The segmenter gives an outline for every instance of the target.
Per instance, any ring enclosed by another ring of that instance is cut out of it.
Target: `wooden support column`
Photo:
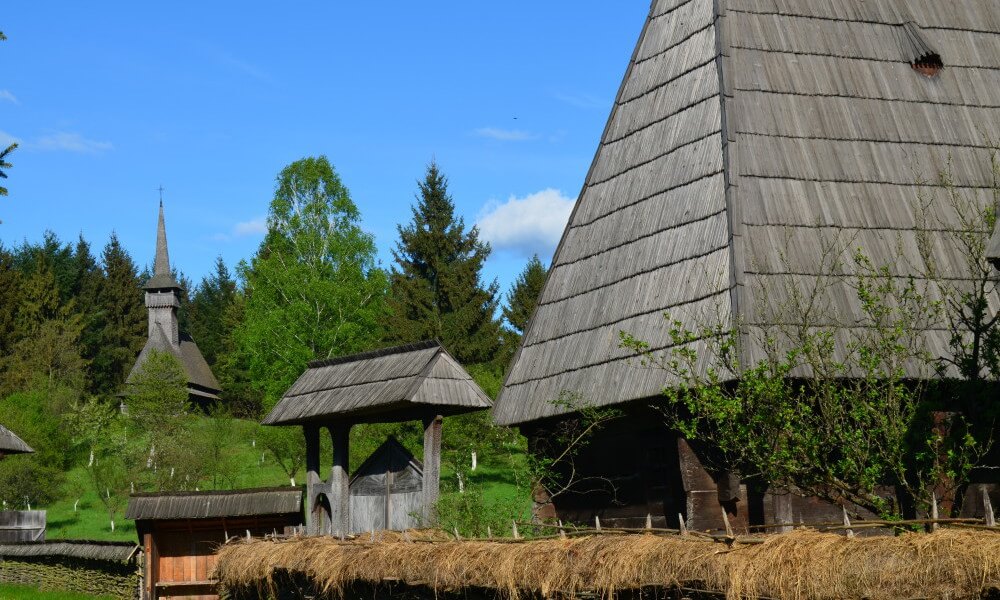
[[[437,525],[437,516],[435,506],[439,498],[440,478],[442,415],[424,418],[423,423],[425,428],[423,450],[424,454],[423,463],[423,507],[424,527],[432,527]]]
[[[331,514],[331,534],[342,538],[350,533],[350,506],[349,483],[350,460],[349,453],[349,439],[351,424],[347,422],[338,422],[329,427],[333,450],[333,459],[329,483]]]
[[[305,511],[306,531],[308,535],[317,535],[321,533],[319,528],[321,524],[317,522],[314,503],[319,492],[318,488],[322,481],[319,474],[320,468],[320,458],[319,427],[315,425],[306,425],[303,427],[306,444],[306,492],[307,504]]]

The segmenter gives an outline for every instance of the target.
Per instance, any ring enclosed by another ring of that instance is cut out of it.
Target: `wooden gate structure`
[[[263,421],[264,425],[302,425],[306,440],[307,464],[307,492],[306,529],[309,534],[346,535],[351,529],[349,479],[349,437],[351,426],[360,423],[422,421],[424,434],[420,512],[422,526],[432,525],[436,520],[434,510],[439,494],[441,429],[444,416],[487,409],[492,406],[491,400],[452,356],[435,340],[331,359],[312,362]],[[330,476],[325,481],[320,474],[320,432],[325,427],[332,437],[333,459]]]
[[[137,533],[145,556],[143,600],[155,600],[159,598],[213,600],[217,599],[216,582],[210,578],[216,559],[215,550],[231,537],[249,535],[258,537],[274,533],[285,533],[302,524],[302,489],[297,487],[284,487],[223,491],[135,494],[130,497],[125,518],[135,519]]]
[[[357,470],[351,479],[349,487],[350,497],[350,532],[355,533],[384,529],[395,530],[404,530],[420,526],[420,516],[423,505],[423,466],[414,456],[391,435]]]

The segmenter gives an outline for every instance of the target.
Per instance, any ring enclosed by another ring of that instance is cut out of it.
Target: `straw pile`
[[[643,535],[605,535],[515,543],[492,541],[417,541],[411,533],[408,541],[395,534],[374,542],[364,540],[341,542],[331,538],[305,537],[282,540],[254,540],[222,546],[214,576],[228,589],[256,589],[273,592],[276,576],[289,573],[305,577],[323,595],[336,596],[352,585],[394,581],[444,592],[483,587],[511,600],[527,595],[574,597],[583,592],[596,592],[607,598],[616,592],[649,586],[670,587],[695,586],[725,594],[729,598],[762,598],[814,600],[837,599],[977,598],[1000,587],[1000,535],[993,532],[945,529],[932,534],[855,538],[806,530],[767,537],[763,544],[721,544],[696,538]]]

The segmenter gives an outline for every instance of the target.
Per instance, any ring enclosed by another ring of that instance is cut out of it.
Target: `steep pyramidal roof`
[[[981,203],[992,202],[989,139],[1000,140],[1000,13],[995,2],[980,0],[658,0],[653,2],[584,186],[558,248],[539,305],[509,371],[493,415],[500,424],[522,423],[566,412],[566,400],[602,406],[656,396],[664,384],[664,372],[640,367],[618,347],[619,331],[630,332],[660,350],[671,346],[665,311],[692,329],[705,320],[762,327],[781,317],[770,310],[782,300],[783,281],[813,278],[822,270],[823,250],[840,236],[901,276],[918,272],[915,200],[949,163],[956,189]],[[947,243],[934,244],[934,260],[945,275],[959,277],[961,259]],[[832,303],[845,312],[857,311],[855,293],[843,285],[831,288]],[[947,353],[948,332],[932,326],[926,333],[927,348],[939,355]],[[957,227],[957,214],[943,201],[929,207],[945,229]],[[928,78],[917,66],[941,60],[944,69]]]
[[[175,279],[172,273],[170,266],[166,234],[163,204],[161,200],[159,208],[159,213],[153,275],[144,286],[144,289],[180,289],[181,287]]]

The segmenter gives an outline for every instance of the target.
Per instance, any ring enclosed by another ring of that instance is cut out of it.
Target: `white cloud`
[[[538,135],[522,130],[512,130],[490,127],[485,127],[474,130],[475,135],[501,141],[527,141],[537,139]]]
[[[586,93],[572,94],[558,92],[554,92],[553,96],[555,99],[578,108],[587,109],[610,108],[610,101]]]
[[[10,102],[14,104],[19,104],[18,100],[14,94],[8,90],[2,89],[4,90],[0,90],[0,101],[6,101]]]
[[[522,198],[512,196],[504,203],[493,201],[487,204],[481,212],[477,223],[482,239],[489,241],[495,249],[504,249],[520,253],[526,256],[537,254],[544,259],[550,256],[561,236],[573,207],[574,200],[566,197],[558,190],[549,188]]]
[[[56,132],[38,138],[29,144],[31,148],[44,151],[66,151],[70,152],[94,154],[113,149],[113,143],[88,139],[77,133],[69,132]]]
[[[240,237],[267,233],[267,221],[265,217],[260,217],[252,220],[237,223],[233,228],[233,236]]]
[[[222,232],[211,235],[209,239],[213,241],[224,242],[228,242],[237,238],[267,234],[267,222],[266,217],[260,217],[236,223],[229,232]]]

